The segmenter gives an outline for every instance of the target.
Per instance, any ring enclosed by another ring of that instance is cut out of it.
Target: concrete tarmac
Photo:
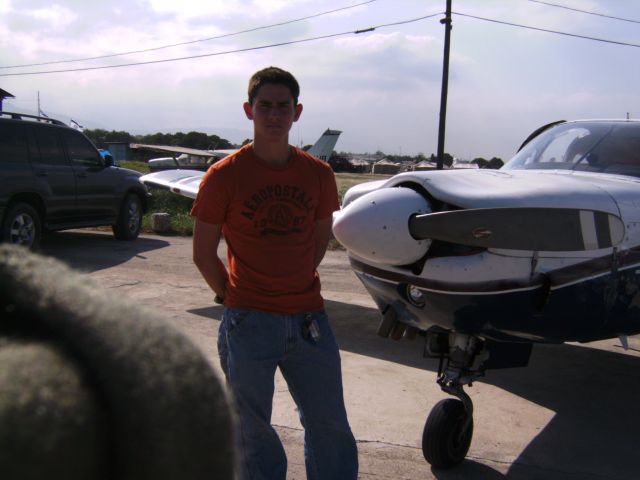
[[[474,402],[474,436],[466,461],[451,470],[432,469],[423,458],[421,447],[422,431],[426,417],[435,403],[446,396],[436,384],[437,360],[422,358],[423,339],[392,341],[375,335],[380,316],[373,302],[351,271],[344,251],[329,251],[319,268],[327,310],[341,350],[346,404],[352,429],[358,442],[360,479],[375,480],[537,479],[554,480],[630,480],[640,478],[637,457],[640,447],[640,381],[640,339],[630,338],[630,349],[625,351],[617,339],[588,344],[536,345],[528,368],[488,371],[487,376],[466,390]],[[197,343],[219,372],[216,342],[222,307],[213,304],[213,296],[191,261],[191,237],[144,235],[134,242],[117,242],[109,232],[76,230],[46,235],[40,252],[52,256],[85,273],[98,288],[113,291],[160,313]],[[273,423],[283,441],[289,460],[288,480],[304,480],[303,432],[284,380],[277,375]]]

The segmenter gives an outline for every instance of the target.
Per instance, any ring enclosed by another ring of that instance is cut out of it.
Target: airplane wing
[[[199,188],[200,183],[205,172],[196,170],[187,170],[177,169],[175,170],[168,170],[147,174],[140,177],[139,181],[148,186],[157,187],[169,190],[173,193],[181,195],[190,198],[195,199]]]
[[[173,153],[178,154],[185,154],[189,155],[207,157],[211,157],[215,155],[213,151],[190,148],[177,146],[161,145],[141,144],[133,143],[129,145],[131,149],[152,151]]]
[[[147,174],[140,177],[140,182],[148,186],[161,188],[186,197],[195,199],[203,176],[205,171],[185,169],[171,169]],[[131,144],[131,148],[155,151],[210,157],[215,156],[220,158],[234,152],[236,150],[221,150],[209,151],[175,146],[140,144]],[[327,129],[311,148],[308,152],[322,160],[328,161],[336,144],[341,131]]]

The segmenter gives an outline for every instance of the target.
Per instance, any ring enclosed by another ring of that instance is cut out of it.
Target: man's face
[[[289,88],[283,85],[271,84],[265,84],[259,90],[254,100],[253,104],[245,103],[244,108],[247,118],[254,121],[254,129],[256,136],[276,140],[280,139],[283,137],[288,138],[288,134],[293,122],[297,121],[302,111],[302,104],[294,105],[294,100]]]

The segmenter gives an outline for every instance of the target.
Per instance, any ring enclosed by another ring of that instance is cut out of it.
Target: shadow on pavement
[[[56,258],[73,268],[85,272],[92,272],[124,263],[134,257],[142,257],[145,252],[169,246],[169,242],[152,238],[140,237],[133,241],[119,241],[109,232],[104,232],[89,230],[73,230],[75,231],[52,232],[45,235],[38,253]]]
[[[564,478],[569,479],[637,479],[637,454],[639,443],[637,436],[640,431],[640,417],[637,413],[637,402],[640,397],[640,383],[637,379],[640,371],[640,357],[625,353],[622,349],[618,352],[571,344],[551,345],[535,345],[529,367],[488,371],[482,382],[493,385],[554,412],[553,418],[533,440],[514,462],[506,476],[484,465],[468,460],[453,470],[433,472],[438,479],[451,480],[459,478],[510,479]],[[326,300],[326,307],[341,349],[425,370],[425,382],[436,381],[437,359],[422,358],[424,342],[420,335],[414,341],[404,340],[396,341],[379,337],[376,332],[381,316],[376,309]],[[473,390],[466,389],[473,398]],[[495,422],[505,421],[496,417]]]
[[[188,310],[186,311],[189,313],[208,318],[216,320],[221,320],[223,313],[223,305],[213,305],[211,306],[205,307]]]
[[[452,470],[432,470],[433,475],[440,480],[453,480],[471,478],[494,480],[503,479],[522,480],[633,479],[638,478],[636,456],[639,445],[637,435],[640,430],[640,416],[636,415],[640,384],[637,380],[640,369],[640,357],[620,352],[570,344],[560,345],[542,345],[535,345],[529,367],[488,371],[482,381],[541,406],[555,413],[549,422],[516,458],[505,475],[479,462],[469,458]],[[376,332],[381,316],[376,309],[340,302],[325,300],[326,308],[341,349],[350,352],[425,370],[425,382],[435,382],[438,360],[422,358],[424,340],[419,335],[414,341],[382,339]],[[222,307],[214,305],[189,311],[203,317],[221,319]],[[505,422],[504,418],[496,417],[495,422]],[[477,403],[476,410],[482,409],[484,405]],[[473,389],[466,389],[473,398]],[[476,422],[476,430],[483,427]]]

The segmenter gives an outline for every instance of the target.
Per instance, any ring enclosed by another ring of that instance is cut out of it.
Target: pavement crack
[[[356,443],[361,444],[378,444],[382,445],[395,447],[408,448],[416,450],[420,450],[420,448],[413,445],[401,444],[392,442],[388,442],[379,440],[356,439]]]
[[[415,450],[421,450],[421,448],[413,445],[402,444],[377,440],[361,439],[356,439],[356,444],[378,444],[387,446],[405,448],[409,448]],[[292,427],[283,425],[273,424],[273,427],[275,427],[298,432],[304,432],[304,429],[300,427]]]
[[[129,286],[133,286],[141,284],[142,282],[138,280],[139,281],[134,281],[121,283],[114,285],[113,285],[108,288],[112,289]]]

